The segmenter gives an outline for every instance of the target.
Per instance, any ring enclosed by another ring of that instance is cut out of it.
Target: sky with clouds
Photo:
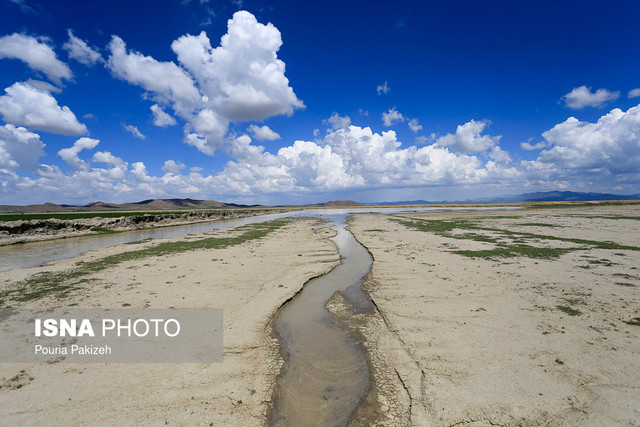
[[[284,204],[346,199],[367,202],[410,200],[459,200],[535,191],[564,190],[640,194],[640,2],[624,0],[604,9],[601,1],[555,1],[343,2],[172,0],[124,2],[104,1],[78,2],[30,0],[0,0],[0,204],[122,202],[161,197],[186,197],[240,203]]]

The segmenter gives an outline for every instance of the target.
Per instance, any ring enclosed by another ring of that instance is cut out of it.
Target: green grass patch
[[[556,308],[561,311],[571,316],[577,316],[583,314],[580,310],[572,308],[573,307],[562,305],[557,305]]]
[[[448,238],[471,240],[492,243],[496,243],[498,238],[477,233],[477,231],[494,233],[502,237],[507,237],[511,239],[511,243],[500,243],[500,247],[486,250],[465,250],[455,251],[460,255],[490,259],[505,257],[523,256],[532,258],[553,259],[569,251],[578,250],[583,248],[543,248],[530,246],[526,243],[533,239],[549,241],[557,241],[587,246],[593,248],[612,250],[625,250],[640,251],[640,247],[635,246],[621,245],[614,242],[589,240],[576,238],[564,237],[480,226],[471,219],[464,219],[458,218],[451,220],[406,219],[392,218],[391,220],[406,227],[425,232],[433,233]],[[528,223],[528,225],[536,225],[551,226],[545,223]],[[454,230],[465,230],[464,234],[453,233]]]
[[[458,250],[453,253],[460,255],[475,258],[491,259],[515,257],[526,257],[540,259],[554,259],[567,252],[567,249],[534,247],[533,246],[517,244],[518,245],[506,245],[491,249],[483,250]]]
[[[573,305],[579,304],[584,305],[586,305],[585,301],[581,299],[577,298],[563,298],[568,304]]]
[[[633,220],[640,221],[640,216],[618,216],[592,215],[575,215],[583,218],[596,219],[602,219],[621,220]]]
[[[628,321],[624,321],[624,323],[631,325],[640,326],[640,317],[636,317]]]
[[[164,242],[151,247],[112,255],[93,261],[89,261],[81,264],[75,268],[60,272],[45,272],[34,275],[18,283],[18,288],[0,293],[0,300],[7,300],[26,301],[40,298],[46,295],[55,294],[62,296],[86,280],[83,276],[100,271],[124,262],[155,256],[162,256],[194,250],[220,248],[237,245],[252,240],[261,238],[285,225],[288,221],[281,220],[247,225],[235,228],[234,231],[241,231],[238,235],[231,237],[215,237],[186,241]]]
[[[148,238],[144,239],[130,242],[126,242],[123,244],[131,245],[145,243],[150,241],[154,239],[151,238]]]

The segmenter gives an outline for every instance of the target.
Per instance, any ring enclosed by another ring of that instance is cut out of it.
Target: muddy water
[[[270,423],[277,426],[325,425],[329,426],[346,425],[365,396],[369,385],[369,372],[364,355],[343,330],[333,325],[325,305],[335,292],[339,290],[358,311],[371,310],[371,302],[360,286],[372,265],[372,259],[368,251],[345,228],[345,215],[332,218],[338,234],[333,239],[341,256],[341,263],[327,274],[309,281],[298,295],[282,308],[273,324],[287,359],[284,373],[278,380],[274,396],[274,407]]]

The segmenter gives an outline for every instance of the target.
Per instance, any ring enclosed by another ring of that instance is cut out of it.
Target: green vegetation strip
[[[572,308],[573,307],[561,305],[557,305],[556,308],[561,311],[571,316],[577,316],[583,314],[580,310]]]
[[[582,248],[559,248],[537,247],[525,244],[526,239],[534,239],[552,241],[559,241],[578,244],[600,249],[640,251],[640,247],[634,246],[622,245],[612,242],[606,242],[576,238],[562,237],[518,231],[518,232],[502,229],[479,226],[469,219],[438,220],[412,219],[408,220],[393,218],[392,220],[406,227],[432,233],[449,238],[495,243],[497,247],[492,249],[482,250],[460,250],[454,252],[464,256],[489,259],[521,256],[544,259],[553,259],[567,252]],[[498,234],[500,238],[479,234],[473,231],[486,231]],[[511,243],[500,242],[499,239],[507,237],[512,238]],[[460,234],[454,234],[453,230],[466,230],[470,231]]]
[[[65,295],[77,285],[87,281],[83,276],[103,270],[120,263],[155,256],[160,256],[200,249],[208,249],[228,247],[240,244],[244,242],[261,238],[285,225],[287,221],[281,220],[254,224],[237,227],[231,230],[241,232],[241,234],[231,237],[213,237],[188,241],[184,240],[161,243],[147,248],[115,254],[93,261],[83,263],[76,268],[60,272],[45,272],[34,275],[18,283],[17,289],[0,292],[0,307],[4,306],[4,300],[26,301],[40,298],[49,294]]]

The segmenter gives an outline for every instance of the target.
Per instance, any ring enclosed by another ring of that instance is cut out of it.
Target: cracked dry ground
[[[377,309],[376,314],[357,323],[368,344],[380,411],[376,425],[636,425],[640,419],[640,272],[640,206],[612,206],[607,207],[528,210],[490,213],[453,213],[355,216],[350,223],[351,232],[374,254],[374,265],[365,286]],[[434,230],[411,228],[405,223],[415,221],[432,226]],[[521,253],[498,252],[494,249],[524,249]],[[339,310],[339,301],[331,301],[330,310]],[[550,249],[542,252],[529,251],[529,247]]]

